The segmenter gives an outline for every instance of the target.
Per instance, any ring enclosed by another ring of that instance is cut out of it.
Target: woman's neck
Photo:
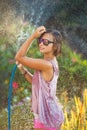
[[[44,59],[47,60],[53,60],[57,58],[53,55],[44,55]]]

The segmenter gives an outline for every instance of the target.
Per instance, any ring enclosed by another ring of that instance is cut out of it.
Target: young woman
[[[47,29],[43,26],[41,26],[36,29],[36,30],[27,40],[21,47],[17,53],[15,57],[16,61],[23,65],[20,67],[19,67],[22,72],[23,73],[25,78],[32,84],[32,108],[34,115],[35,119],[34,120],[34,129],[37,130],[59,130],[61,129],[61,125],[63,122],[64,118],[61,105],[58,102],[56,95],[56,91],[57,81],[59,74],[59,68],[57,63],[56,56],[60,53],[61,49],[62,37],[59,31],[55,30],[45,30]],[[40,52],[43,53],[43,59],[38,59],[27,57],[26,54],[28,50],[34,39],[37,39],[37,43],[39,47]],[[23,67],[24,66],[34,69],[35,71],[34,75],[33,75]]]

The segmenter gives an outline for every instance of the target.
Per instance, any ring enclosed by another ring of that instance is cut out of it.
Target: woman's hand
[[[23,75],[25,73],[25,69],[24,66],[17,61],[16,62],[18,68],[21,72]]]
[[[46,33],[46,28],[43,26],[41,26],[37,28],[33,34],[33,35],[35,39],[41,36],[41,33],[42,35],[45,31]]]

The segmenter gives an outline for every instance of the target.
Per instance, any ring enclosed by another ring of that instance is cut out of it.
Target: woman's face
[[[45,54],[48,53],[46,54],[51,53],[53,54],[53,43],[50,43],[53,42],[53,37],[51,33],[45,33],[41,38],[41,42],[39,44],[39,48],[41,53]],[[47,42],[48,44],[49,45],[44,45],[43,41],[44,42]],[[49,42],[49,41],[50,41],[51,42]]]

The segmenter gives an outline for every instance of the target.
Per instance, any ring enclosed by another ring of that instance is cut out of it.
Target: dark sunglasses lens
[[[43,44],[46,46],[49,44],[47,39],[43,39]]]
[[[42,41],[44,45],[47,46],[49,44],[47,39],[38,39],[38,43],[39,45]]]

